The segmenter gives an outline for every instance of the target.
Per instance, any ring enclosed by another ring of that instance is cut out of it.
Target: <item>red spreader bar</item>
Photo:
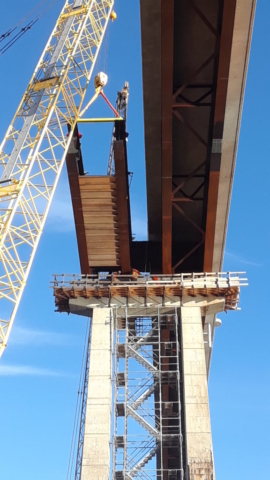
[[[99,93],[100,94],[111,109],[115,114],[118,117],[120,117],[119,113],[117,111],[110,102],[105,95],[101,89]]]

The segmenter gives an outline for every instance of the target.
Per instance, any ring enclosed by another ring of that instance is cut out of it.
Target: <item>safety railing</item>
[[[248,286],[248,280],[244,276],[246,272],[206,272],[202,273],[186,273],[171,275],[152,275],[147,273],[136,275],[125,275],[113,273],[113,274],[100,273],[96,275],[70,274],[54,274],[53,279],[50,283],[52,288],[86,288],[99,286],[100,287],[117,286],[121,287],[141,284],[147,286],[155,286],[159,285],[174,286],[180,286],[188,289],[192,288],[197,289],[203,288],[207,289],[216,288],[224,288]]]

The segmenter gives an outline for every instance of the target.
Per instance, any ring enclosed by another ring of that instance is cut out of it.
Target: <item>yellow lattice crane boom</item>
[[[114,0],[67,0],[64,6],[15,115],[0,146],[0,302],[1,309],[0,318],[0,357],[4,351],[42,232],[53,196],[56,188],[75,125],[79,117],[87,89],[109,20],[116,17],[113,11]],[[67,124],[71,133],[67,136]]]

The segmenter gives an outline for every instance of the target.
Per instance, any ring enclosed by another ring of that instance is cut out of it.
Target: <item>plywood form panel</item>
[[[117,255],[111,254],[111,255],[106,253],[102,254],[91,254],[91,252],[89,252],[88,259],[89,257],[89,261],[102,261],[102,262],[106,261],[107,263],[104,264],[108,265],[108,262],[111,261],[116,262],[112,265],[117,265],[117,260]]]
[[[99,185],[90,184],[89,186],[85,184],[81,185],[80,184],[80,188],[81,192],[90,191],[110,192],[111,192],[113,196],[114,192],[115,194],[115,188],[114,184],[107,184],[102,185],[98,184]]]
[[[80,179],[80,185],[99,185],[97,184],[104,185],[111,184],[115,185],[115,177],[111,176],[81,176]]]
[[[106,203],[97,202],[95,203],[93,202],[89,203],[89,202],[84,205],[84,213],[86,214],[89,212],[98,212],[111,214],[117,216],[117,211],[113,204],[111,203],[106,204]]]
[[[82,202],[82,210],[84,222],[88,255],[88,260],[90,267],[120,267],[120,258],[119,237],[117,207],[116,202],[116,187],[114,177],[89,177],[85,176],[79,178],[80,186],[80,190]]]
[[[87,228],[87,224],[93,225],[95,226],[99,226],[99,224],[102,228],[103,226],[115,228],[116,227],[116,223],[113,217],[112,216],[108,216],[104,217],[87,215],[88,216],[84,216],[84,221],[86,225],[86,230]]]
[[[84,199],[106,199],[108,200],[116,198],[114,197],[116,196],[111,193],[113,192],[107,191],[109,192],[103,191],[95,191],[91,190],[89,191],[81,191],[81,198]]]

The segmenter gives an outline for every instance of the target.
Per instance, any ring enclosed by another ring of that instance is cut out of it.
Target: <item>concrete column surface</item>
[[[92,329],[90,359],[89,377],[85,428],[81,480],[109,480],[110,470],[110,451],[111,429],[112,381],[112,337],[111,312],[111,308],[94,308],[92,316]]]
[[[209,480],[215,477],[214,473],[212,441],[207,380],[207,377],[201,311],[200,307],[181,307],[181,314],[183,351],[184,386],[185,394],[186,430],[188,463],[190,468],[190,480]]]

